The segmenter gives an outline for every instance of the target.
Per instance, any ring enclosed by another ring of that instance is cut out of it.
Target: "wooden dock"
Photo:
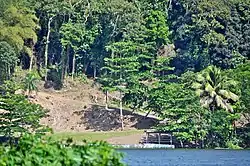
[[[173,138],[172,133],[161,132],[154,130],[146,130],[144,131],[145,133],[145,137],[143,137],[140,143],[145,144],[158,144],[169,145],[173,145]]]
[[[132,145],[112,145],[115,147],[119,149],[119,148],[122,149],[174,149],[175,147],[174,145],[160,144],[136,144]]]
[[[171,133],[161,132],[154,130],[145,130],[145,135],[138,144],[129,145],[122,144],[124,145],[114,145],[115,147],[125,149],[174,149],[175,147],[175,145],[173,143],[173,137]]]

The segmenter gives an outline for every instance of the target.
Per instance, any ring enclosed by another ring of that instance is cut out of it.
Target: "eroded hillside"
[[[89,81],[89,83],[81,83],[73,84],[69,82],[67,86],[61,90],[57,91],[50,89],[45,89],[40,86],[38,94],[32,101],[40,105],[46,109],[48,109],[48,113],[47,117],[42,119],[40,123],[47,125],[52,128],[56,132],[73,132],[96,131],[109,131],[120,130],[121,124],[119,118],[119,109],[113,108],[106,110],[103,106],[105,103],[105,95],[99,89],[97,85],[93,85],[93,81]],[[136,114],[132,114],[131,112],[124,110],[124,122],[125,130],[138,129],[147,129],[154,125],[157,121],[152,118],[145,118],[144,116]]]

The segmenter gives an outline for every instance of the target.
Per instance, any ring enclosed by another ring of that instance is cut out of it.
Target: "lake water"
[[[124,158],[124,162],[131,166],[250,166],[250,150],[119,150],[124,153],[125,157]]]

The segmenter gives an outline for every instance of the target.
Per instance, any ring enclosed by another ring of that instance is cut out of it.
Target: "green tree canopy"
[[[12,47],[6,42],[2,41],[1,43],[0,41],[0,83],[3,83],[3,81],[10,78],[10,74],[12,73],[14,68],[17,63],[18,57],[17,59],[17,55],[13,47]]]
[[[7,5],[6,6],[5,10],[1,13],[0,18],[0,40],[8,42],[11,46],[15,48],[16,53],[20,53],[22,51],[30,55],[33,53],[32,47],[37,41],[37,37],[36,30],[39,28],[38,23],[38,19],[35,15],[34,11],[33,11],[27,7],[15,4],[16,3],[11,3]]]

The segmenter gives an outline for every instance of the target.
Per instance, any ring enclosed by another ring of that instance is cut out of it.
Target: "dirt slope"
[[[119,109],[115,109],[107,110],[99,105],[104,105],[104,94],[99,90],[97,86],[93,86],[93,82],[86,84],[82,84],[78,83],[70,84],[65,88],[60,91],[50,90],[46,90],[41,87],[39,92],[35,99],[31,99],[38,104],[49,110],[47,117],[41,120],[41,123],[47,125],[52,128],[56,132],[73,132],[96,131],[109,131],[120,130],[121,124],[119,120]],[[154,118],[145,118],[140,115],[133,115],[128,111],[124,111],[124,120],[125,130],[136,129],[145,129],[149,128],[157,122]]]

